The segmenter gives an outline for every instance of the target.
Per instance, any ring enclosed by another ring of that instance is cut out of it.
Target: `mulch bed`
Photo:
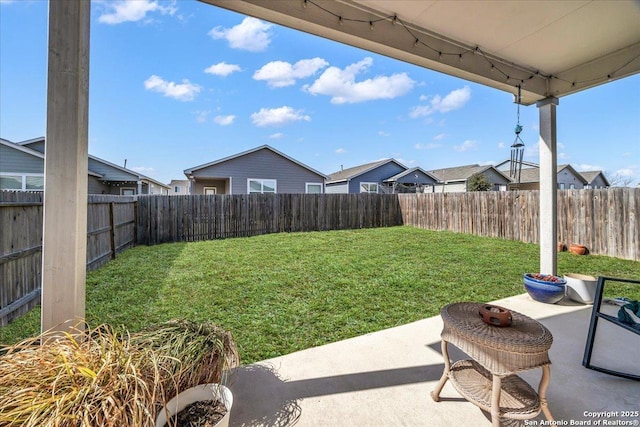
[[[223,418],[227,411],[225,406],[221,401],[208,400],[204,401],[198,401],[191,404],[177,414],[176,421],[177,422],[170,424],[175,427],[212,427]]]

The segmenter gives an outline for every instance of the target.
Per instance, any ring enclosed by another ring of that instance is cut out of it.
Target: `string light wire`
[[[461,47],[459,51],[446,52],[434,47],[422,40],[395,14],[374,19],[358,19],[346,17],[335,13],[312,0],[303,0],[303,8],[307,8],[308,3],[312,5],[326,13],[336,17],[340,26],[345,22],[350,22],[363,24],[367,24],[372,32],[376,23],[384,21],[388,21],[394,25],[400,25],[412,38],[414,47],[423,46],[430,50],[437,55],[439,60],[443,60],[443,57],[456,57],[461,63],[465,55],[478,53],[487,61],[491,71],[497,72],[503,76],[506,82],[515,79],[520,87],[525,86],[525,82],[534,78],[539,77],[544,79],[548,82],[553,79],[569,84],[572,88],[578,85],[590,84],[597,81],[610,80],[619,72],[633,62],[639,59],[640,55],[638,55],[619,67],[603,76],[593,78],[584,80],[572,81],[553,75],[545,75],[536,71],[523,78],[519,78],[509,75],[497,65],[497,61],[493,60],[478,46],[474,48],[467,48]]]

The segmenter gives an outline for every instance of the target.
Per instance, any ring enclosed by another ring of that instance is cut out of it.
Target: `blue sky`
[[[427,170],[471,164],[494,164],[508,158],[515,137],[516,107],[510,94],[446,75],[191,0],[169,1],[138,0],[130,2],[92,1],[90,71],[89,153],[130,168],[166,183],[173,179],[185,179],[182,170],[267,144],[325,174],[391,156],[408,167],[419,166]],[[640,74],[560,99],[558,110],[558,163],[570,163],[579,170],[602,170],[637,183],[640,179]],[[15,142],[46,135],[47,1],[0,0],[0,136]],[[520,108],[526,160],[538,162],[538,109],[534,106]]]

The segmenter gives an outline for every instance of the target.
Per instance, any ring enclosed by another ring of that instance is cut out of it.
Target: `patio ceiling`
[[[204,2],[394,58],[515,94],[517,85],[522,85],[522,104],[529,105],[548,97],[560,97],[640,72],[640,2],[636,0],[534,1],[414,0],[199,0]]]

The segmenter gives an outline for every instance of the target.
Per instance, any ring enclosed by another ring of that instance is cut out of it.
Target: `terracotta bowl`
[[[571,244],[569,247],[569,251],[574,254],[579,255],[584,255],[588,253],[588,250],[586,246],[577,244]]]

